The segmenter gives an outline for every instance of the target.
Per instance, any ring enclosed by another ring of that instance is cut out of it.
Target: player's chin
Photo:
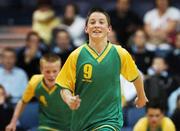
[[[97,34],[99,35],[92,35],[92,38],[97,39],[99,39],[103,38],[103,35]]]

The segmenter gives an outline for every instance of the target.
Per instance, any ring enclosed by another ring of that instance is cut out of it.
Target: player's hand
[[[79,95],[74,96],[70,91],[66,89],[62,89],[60,92],[61,96],[64,101],[69,107],[71,110],[75,110],[79,108],[81,100],[79,97]]]
[[[9,123],[11,124],[7,125],[5,131],[16,131],[16,123]]]
[[[137,108],[141,108],[145,106],[148,101],[147,97],[145,96],[140,98],[138,97],[136,97],[135,102]]]
[[[73,110],[77,110],[79,108],[81,100],[79,97],[79,95],[75,95],[77,96],[69,96],[67,100],[66,98],[66,102],[70,109]]]

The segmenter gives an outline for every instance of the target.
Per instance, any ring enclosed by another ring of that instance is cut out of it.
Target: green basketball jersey
[[[39,103],[39,125],[38,130],[60,131],[66,131],[70,130],[70,126],[71,112],[69,108],[63,101],[60,95],[60,87],[57,86],[59,85],[55,85],[50,91],[43,82],[42,77],[43,79],[42,75],[36,75],[34,76],[33,76],[29,83],[23,96],[23,101],[26,102],[27,102],[34,96],[38,99]]]
[[[125,78],[131,81],[135,80],[138,76],[138,72],[136,67],[131,57],[128,52],[119,46],[116,46],[109,43],[103,52],[99,55],[92,49],[86,44],[82,46],[73,52],[69,57],[62,69],[57,78],[56,83],[63,87],[71,90],[76,95],[80,95],[81,100],[81,104],[78,110],[73,111],[72,120],[72,131],[86,131],[92,130],[100,126],[105,125],[109,125],[113,127],[119,131],[123,124],[122,110],[121,105],[120,77],[120,73],[125,76]]]

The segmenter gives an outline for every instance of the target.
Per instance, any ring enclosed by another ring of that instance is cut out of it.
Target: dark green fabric
[[[40,97],[44,97],[47,103],[47,106],[45,105],[40,101],[39,108],[39,126],[43,126],[52,128],[64,131],[68,131],[70,127],[71,114],[71,110],[69,108],[63,101],[60,95],[60,87],[58,87],[50,94],[44,89],[41,82],[40,82],[37,87],[35,91],[35,95],[38,100],[40,100]]]

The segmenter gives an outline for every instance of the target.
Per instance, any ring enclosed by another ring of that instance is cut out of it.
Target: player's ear
[[[86,25],[85,28],[85,33],[88,34],[88,30]]]
[[[112,30],[112,26],[109,26],[108,28],[108,32],[111,32]]]

